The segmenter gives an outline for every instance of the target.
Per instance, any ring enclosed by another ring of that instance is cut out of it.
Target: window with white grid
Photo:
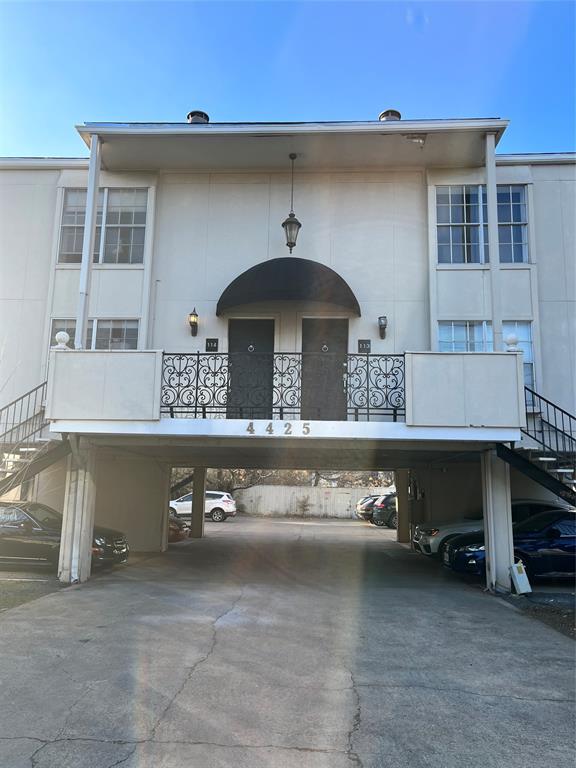
[[[84,231],[86,200],[86,189],[65,189],[58,257],[58,263],[80,263],[82,258],[82,250]],[[99,258],[102,216],[103,192],[99,192],[94,250],[93,255],[94,262],[98,262]]]
[[[438,262],[455,264],[476,263],[487,263],[489,259],[488,240],[486,188],[481,185],[451,185],[436,187],[437,231]]]
[[[94,263],[139,264],[143,263],[147,204],[147,189],[111,189],[107,188],[99,191],[94,252]],[[58,260],[59,264],[70,263],[77,264],[81,262],[84,231],[86,202],[86,189],[68,189],[65,191],[60,238]]]
[[[104,249],[102,261],[106,263],[138,264],[143,262],[147,198],[147,189],[109,189],[107,196]]]
[[[493,345],[492,324],[487,321],[440,321],[438,325],[439,335],[439,352],[482,352],[493,351]]]
[[[534,361],[532,337],[532,323],[529,321],[503,321],[502,326],[503,339],[506,342],[508,336],[513,335],[517,337],[518,341],[517,347],[523,352],[523,361],[524,385],[534,389]]]
[[[498,185],[497,192],[498,225],[499,239],[499,255],[501,263],[523,263],[528,261],[528,231],[527,216],[526,187],[521,185]]]
[[[57,343],[55,338],[57,333],[64,330],[70,337],[69,347],[74,349],[74,342],[76,327],[76,319],[52,319],[50,346],[55,346]],[[87,330],[87,335],[85,347],[90,350],[92,344],[93,320],[89,320]]]
[[[137,349],[138,337],[138,320],[104,320],[98,319],[96,323],[94,348],[101,350],[122,350]]]

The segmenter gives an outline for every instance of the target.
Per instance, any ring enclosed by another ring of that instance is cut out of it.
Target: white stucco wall
[[[373,172],[296,172],[294,206],[303,225],[295,255],[328,264],[346,279],[361,304],[362,318],[350,317],[349,350],[356,351],[358,338],[371,339],[373,353],[435,349],[438,319],[491,319],[490,268],[466,265],[453,268],[435,264],[434,246],[435,226],[428,198],[428,186],[443,183],[477,183],[483,180],[483,169],[426,172],[392,170]],[[100,265],[94,266],[89,311],[90,317],[139,319],[141,348],[164,348],[171,351],[203,351],[206,337],[218,338],[220,352],[227,348],[227,320],[215,317],[215,305],[222,291],[239,273],[262,261],[288,255],[280,225],[289,206],[289,175],[278,173],[102,173],[101,186],[149,186],[150,194],[145,265]],[[45,379],[51,319],[75,317],[79,268],[73,265],[56,265],[63,188],[86,186],[87,170],[64,168],[57,170],[0,170],[0,406]],[[502,265],[499,271],[503,319],[532,321],[537,389],[569,410],[576,411],[576,196],[575,165],[499,166],[498,183],[526,183],[529,191],[530,265]],[[271,306],[247,307],[235,316],[272,316],[276,322],[277,350],[299,351],[301,318],[305,315],[347,316],[331,307]],[[199,335],[191,338],[185,317],[195,305],[200,315]],[[377,316],[388,315],[387,339],[378,337]]]
[[[319,173],[297,174],[295,182],[295,207],[303,226],[294,255],[329,265],[347,281],[360,302],[363,317],[350,320],[350,351],[357,351],[357,338],[371,338],[373,352],[396,352],[409,348],[428,349],[426,206],[423,173],[398,171],[375,173]],[[152,332],[152,345],[174,351],[203,351],[205,338],[219,338],[219,350],[227,350],[227,320],[215,317],[216,302],[229,283],[248,268],[269,259],[288,256],[281,224],[289,207],[289,177],[284,174],[165,174],[159,178],[154,250]],[[275,317],[279,350],[300,350],[296,306],[275,308],[246,308],[234,316],[254,316],[255,312]],[[185,318],[194,306],[200,317],[198,337],[191,338]],[[387,339],[378,338],[377,317],[384,314],[389,317]],[[305,314],[338,315],[333,308],[307,308]]]
[[[533,167],[534,233],[537,259],[539,266],[537,274],[539,301],[540,351],[542,363],[540,390],[545,397],[576,413],[576,166],[551,166]]]
[[[277,486],[260,485],[236,491],[234,497],[239,509],[249,515],[270,517],[337,518],[355,518],[355,506],[358,500],[364,496],[375,494],[393,492],[393,488],[356,487],[352,488],[336,488],[301,486]]]
[[[51,253],[57,196],[58,171],[2,171],[0,175],[0,406],[9,402],[42,382],[45,353],[44,332],[52,269]]]

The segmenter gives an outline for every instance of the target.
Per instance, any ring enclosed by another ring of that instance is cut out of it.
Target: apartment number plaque
[[[371,353],[371,340],[359,339],[358,342],[358,354],[367,353]]]
[[[208,338],[206,339],[205,350],[207,352],[218,352],[218,339],[216,338]]]

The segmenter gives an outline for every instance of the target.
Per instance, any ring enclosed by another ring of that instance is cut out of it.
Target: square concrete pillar
[[[77,583],[86,581],[90,577],[95,507],[95,497],[96,489],[94,475],[94,451],[82,451],[68,457],[65,486],[65,493],[58,570],[58,578],[65,583]]]
[[[396,502],[398,518],[397,529],[397,541],[408,544],[411,540],[411,503],[409,497],[409,488],[410,470],[396,470],[395,475],[395,484],[397,493]]]
[[[486,580],[488,589],[494,592],[509,593],[511,589],[510,568],[514,561],[509,465],[498,458],[494,449],[482,454],[481,461],[486,563]]]
[[[125,534],[132,552],[161,552],[167,548],[168,513],[170,497],[170,466],[148,456],[133,454],[129,452],[106,449],[98,452],[96,477],[97,487],[95,525],[116,530]]]
[[[202,538],[204,535],[204,515],[206,487],[206,468],[202,468],[195,467],[193,477],[193,495],[192,502],[191,525],[190,538]]]

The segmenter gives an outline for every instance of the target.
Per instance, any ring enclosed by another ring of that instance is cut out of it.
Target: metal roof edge
[[[569,164],[576,163],[576,152],[565,152],[561,153],[525,153],[496,155],[496,165],[520,165],[543,164]]]
[[[437,120],[416,120],[316,123],[131,123],[87,123],[76,125],[76,129],[88,146],[92,135],[111,136],[134,135],[164,136],[177,135],[257,135],[332,134],[342,133],[346,134],[429,133],[448,131],[471,131],[476,130],[495,131],[499,139],[509,124],[508,119],[496,118],[476,118],[472,119]]]
[[[0,170],[50,170],[73,169],[84,169],[88,168],[89,158],[57,158],[35,157],[0,157]]]

